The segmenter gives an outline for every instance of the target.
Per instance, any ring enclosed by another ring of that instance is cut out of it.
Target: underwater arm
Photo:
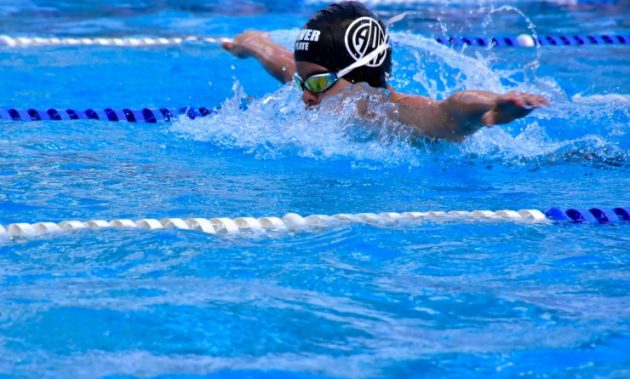
[[[292,80],[293,75],[295,72],[295,64],[292,52],[270,40],[268,34],[260,31],[248,31],[238,35],[231,41],[222,43],[223,48],[239,58],[243,58],[254,57],[260,62],[267,72],[283,84]]]
[[[414,127],[419,134],[431,138],[441,138],[459,142],[468,135],[472,134],[484,126],[490,127],[494,125],[505,124],[529,114],[532,110],[548,103],[546,99],[540,96],[518,92],[511,92],[501,95],[483,91],[466,91],[458,92],[440,103],[424,97],[400,94],[392,92],[392,101],[397,104],[394,117],[400,122]]]

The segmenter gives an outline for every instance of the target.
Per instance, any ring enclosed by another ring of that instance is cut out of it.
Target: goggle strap
[[[338,78],[345,76],[353,70],[357,68],[365,65],[375,58],[388,48],[389,48],[389,44],[386,42],[377,47],[377,48],[367,55],[358,60],[349,66],[343,69],[337,73]],[[386,34],[386,41],[388,36]]]
[[[393,24],[400,21],[405,18],[408,14],[410,12],[404,12],[402,13],[392,17],[385,22],[385,26],[388,27]]]

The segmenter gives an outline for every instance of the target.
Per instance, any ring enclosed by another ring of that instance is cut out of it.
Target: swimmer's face
[[[303,90],[302,99],[307,108],[318,105],[325,99],[335,95],[342,91],[345,88],[351,85],[351,83],[345,79],[341,78],[329,89],[321,93],[314,93],[308,90]],[[308,62],[298,61],[296,64],[296,73],[302,78],[307,78],[313,75],[330,72],[327,68],[313,63]]]

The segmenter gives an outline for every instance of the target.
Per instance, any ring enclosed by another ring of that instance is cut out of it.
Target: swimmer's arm
[[[460,141],[484,126],[490,127],[496,125],[505,124],[529,114],[532,110],[548,103],[545,98],[531,94],[511,92],[501,95],[483,91],[463,91],[455,94],[443,101],[439,102],[420,96],[405,95],[391,91],[391,99],[396,104],[394,116],[397,120],[405,124],[413,126],[417,133],[425,137],[446,139],[454,141]]]
[[[243,58],[254,57],[259,61],[267,72],[283,84],[292,80],[293,75],[295,72],[295,64],[292,52],[270,40],[267,33],[256,31],[247,31],[237,36],[231,41],[222,43],[223,48],[239,58]]]

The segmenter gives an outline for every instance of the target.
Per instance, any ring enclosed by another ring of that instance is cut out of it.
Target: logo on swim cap
[[[385,34],[380,24],[374,19],[370,17],[360,17],[351,23],[346,30],[345,37],[345,43],[348,53],[357,61],[374,50],[379,46],[385,42]],[[386,50],[365,65],[369,67],[378,67],[382,65],[387,55]]]

